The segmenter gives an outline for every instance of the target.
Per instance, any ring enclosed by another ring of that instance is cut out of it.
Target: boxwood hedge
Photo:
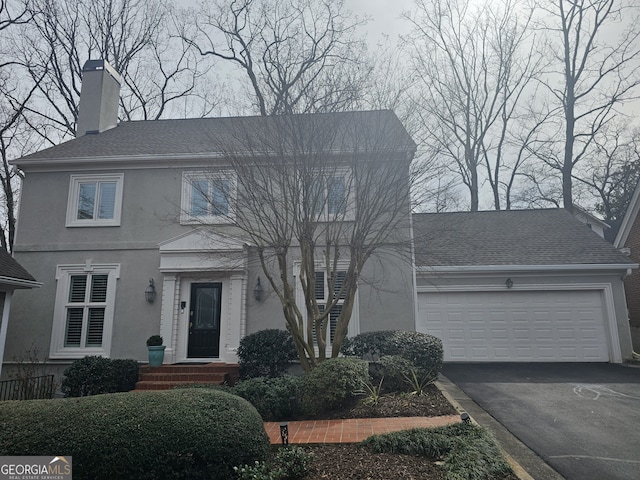
[[[345,342],[342,349],[343,354],[357,357],[372,361],[377,361],[384,356],[399,356],[411,362],[422,375],[436,377],[442,367],[443,361],[443,354],[442,341],[436,337],[423,333],[407,331],[377,331],[359,334]]]
[[[240,341],[238,351],[240,369],[239,373],[241,379],[261,377],[278,377],[285,374],[292,361],[298,358],[292,337],[288,331],[277,329],[266,329],[245,336]]]
[[[200,479],[234,479],[233,467],[265,459],[269,449],[269,442],[261,419],[255,408],[242,398],[220,391],[204,389],[183,389],[161,392],[135,392],[51,400],[0,402],[0,455],[72,455],[74,479],[146,479],[169,478]]]
[[[340,408],[348,404],[369,380],[368,363],[360,359],[350,358],[333,358],[324,361],[303,377],[300,390],[300,406],[302,413],[311,416],[317,416],[327,411]]]

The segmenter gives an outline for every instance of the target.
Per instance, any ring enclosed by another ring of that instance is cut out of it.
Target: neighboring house
[[[611,226],[599,218],[592,214],[574,205],[573,209],[573,213],[576,218],[583,223],[597,234],[602,238],[608,239]]]
[[[622,250],[628,253],[630,262],[640,263],[640,182],[635,190],[628,206],[613,244],[617,248]],[[625,280],[625,287],[630,325],[634,348],[635,352],[640,352],[640,270],[636,269]]]
[[[3,359],[7,333],[10,317],[11,302],[14,290],[19,289],[30,289],[39,287],[42,285],[1,247],[0,249],[0,359]],[[2,373],[2,364],[0,361],[0,376]]]
[[[561,209],[462,213],[423,214],[413,215],[418,297],[416,330],[432,334],[443,339],[445,361],[523,361],[620,362],[631,357],[632,348],[622,280],[638,266],[565,210]]]
[[[281,304],[268,285],[256,256],[256,249],[226,221],[239,180],[228,169],[229,154],[246,156],[248,161],[271,161],[260,136],[276,125],[271,117],[218,118],[124,122],[117,124],[118,77],[105,62],[88,62],[84,70],[78,138],[15,161],[25,173],[15,248],[16,257],[44,283],[37,293],[26,292],[15,299],[16,321],[9,325],[5,362],[35,342],[51,361],[64,365],[86,355],[147,360],[145,340],[152,334],[162,334],[166,346],[165,363],[214,361],[235,362],[238,343],[244,335],[267,328],[285,328]],[[414,329],[412,262],[401,262],[394,253],[368,263],[362,273],[348,334],[390,328]],[[338,163],[368,142],[372,143],[389,134],[382,161],[408,168],[416,147],[392,111],[287,116],[286,120],[310,136],[319,135],[318,124],[342,133],[341,142],[330,145],[322,154]],[[324,179],[319,185],[328,200],[324,209],[346,209],[359,199],[345,198],[344,178]],[[318,276],[315,295],[319,304],[327,300],[327,279]],[[410,220],[407,179],[406,209],[402,213],[407,228],[397,233],[410,243]],[[357,143],[344,132],[352,132],[355,124],[361,137]],[[289,265],[291,277],[296,275],[294,251]]]

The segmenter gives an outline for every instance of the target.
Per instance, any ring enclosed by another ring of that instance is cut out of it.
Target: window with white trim
[[[329,286],[326,277],[325,272],[318,269],[315,273],[315,290],[314,294],[320,310],[323,311],[331,304]],[[331,309],[328,316],[327,335],[327,354],[330,354],[332,344],[337,324],[338,318],[342,310],[345,298],[345,292],[342,292],[336,303]],[[356,291],[347,334],[348,337],[353,337],[359,333],[359,310],[358,291]],[[346,269],[336,271],[337,277],[334,286],[334,292],[338,294],[343,284],[346,273]],[[299,305],[304,305],[304,294],[302,289],[301,282],[297,282],[296,300]],[[306,309],[302,309],[305,316],[305,322],[307,321],[306,314]],[[295,270],[299,271],[299,264]]]
[[[115,174],[103,175],[71,175],[66,222],[67,227],[96,226],[119,226],[122,206],[123,174]]]
[[[324,312],[329,304],[332,302],[328,282],[325,281],[325,271],[315,271],[315,296],[320,312]],[[342,292],[336,303],[332,306],[328,316],[328,326],[327,330],[328,338],[327,337],[328,344],[332,344],[337,324],[338,317],[342,311],[346,292]],[[334,274],[336,274],[336,279],[334,285],[334,292],[336,296],[340,292],[344,281],[346,271],[339,271]]]
[[[109,356],[110,350],[115,298],[116,282],[119,277],[120,264],[93,264],[89,262],[84,265],[60,265],[57,270],[57,287],[50,356],[54,358],[80,358],[86,355],[98,355]]]
[[[230,221],[232,214],[231,202],[235,197],[235,182],[231,173],[227,172],[188,172],[183,175],[182,212],[181,219],[182,223],[224,223]]]
[[[349,172],[344,172],[336,172],[330,175],[321,175],[312,182],[310,200],[312,212],[320,219],[325,219],[330,220],[337,217],[341,219],[350,219],[353,215],[353,201],[351,192]]]

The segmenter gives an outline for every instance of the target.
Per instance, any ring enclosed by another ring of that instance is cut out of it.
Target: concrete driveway
[[[442,373],[508,430],[568,480],[618,480],[640,479],[640,368],[609,364],[556,364],[537,363],[519,364],[505,363],[477,364],[445,364]]]

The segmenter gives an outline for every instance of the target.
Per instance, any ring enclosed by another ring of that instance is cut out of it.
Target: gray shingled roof
[[[526,265],[629,264],[633,262],[564,209],[542,210],[498,211],[427,214],[417,214],[413,216],[414,226],[416,266],[479,266],[502,265]]]
[[[89,134],[24,157],[25,160],[123,156],[184,155],[201,155],[244,151],[259,152],[274,146],[274,142],[283,142],[283,135],[277,136],[272,132],[288,132],[289,136],[300,136],[316,143],[314,153],[321,148],[351,151],[355,148],[371,147],[389,149],[412,149],[416,146],[392,110],[375,111],[273,116],[269,117],[233,117],[121,122],[117,127],[98,134]]]
[[[31,282],[36,282],[35,278],[25,269],[9,254],[2,248],[0,248],[0,277],[2,277]]]

